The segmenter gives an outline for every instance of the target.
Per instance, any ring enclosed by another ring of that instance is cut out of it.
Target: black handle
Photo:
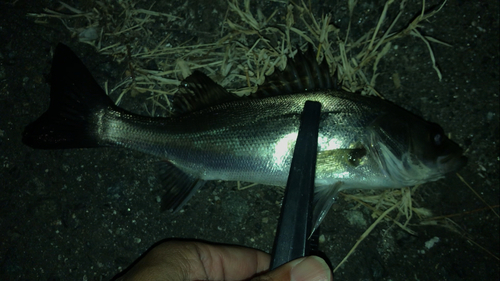
[[[314,187],[315,171],[318,141],[318,133],[321,109],[321,102],[306,101],[302,114],[300,126],[296,142],[279,220],[273,248],[270,269],[276,268],[290,261],[310,254],[311,247],[308,237],[312,229],[312,208],[314,192]]]

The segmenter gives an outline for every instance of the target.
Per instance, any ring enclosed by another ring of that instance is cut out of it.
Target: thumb
[[[272,271],[268,272],[253,279],[250,281],[322,281],[333,281],[332,272],[324,260],[316,256],[310,256],[308,257],[300,258],[287,263]]]

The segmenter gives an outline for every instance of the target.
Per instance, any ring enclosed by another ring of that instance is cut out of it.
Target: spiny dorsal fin
[[[276,71],[266,79],[256,92],[250,95],[249,98],[262,98],[283,95],[288,95],[324,89],[332,89],[338,87],[330,74],[328,65],[325,60],[320,64],[317,63],[313,47],[309,44],[308,49],[305,53],[299,51],[294,58],[288,58],[286,68],[282,71]],[[183,114],[199,110],[223,103],[241,99],[241,97],[227,91],[203,73],[199,71],[194,71],[191,75],[184,79],[179,87],[179,92],[174,96],[173,105],[175,114]]]
[[[336,88],[336,84],[330,75],[328,65],[325,59],[319,65],[316,60],[312,45],[309,45],[307,50],[305,53],[298,51],[294,58],[288,58],[286,68],[282,71],[278,70],[268,77],[267,76],[265,81],[251,97],[259,98],[283,95],[290,95],[296,93],[302,93],[316,90]]]
[[[191,75],[184,79],[179,87],[179,92],[174,96],[173,105],[175,114],[182,114],[200,110],[208,107],[238,99],[238,96],[225,90],[224,88],[216,83],[206,75],[199,71],[194,71]]]

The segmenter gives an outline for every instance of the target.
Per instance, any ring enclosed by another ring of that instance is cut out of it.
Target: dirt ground
[[[182,212],[174,215],[160,212],[157,200],[162,194],[161,184],[156,177],[153,163],[160,160],[137,152],[120,149],[35,150],[21,144],[21,133],[25,127],[47,109],[50,90],[44,79],[50,68],[51,50],[59,42],[65,43],[76,52],[101,84],[116,85],[123,77],[123,67],[110,58],[97,54],[90,46],[79,43],[58,20],[43,25],[35,23],[28,13],[41,13],[44,8],[58,8],[58,1],[9,1],[0,2],[0,188],[0,280],[108,280],[124,269],[153,244],[165,238],[200,239],[214,242],[243,245],[270,252],[279,213],[280,191],[273,187],[258,186],[239,192],[234,182],[211,182],[192,198]],[[419,28],[423,32],[453,46],[449,47],[431,43],[443,80],[439,81],[432,67],[426,46],[420,39],[410,36],[400,40],[380,64],[376,90],[388,99],[442,126],[466,151],[469,162],[460,174],[498,214],[499,194],[499,2],[450,0],[438,14]],[[456,224],[456,232],[441,226],[421,226],[416,219],[410,226],[418,235],[411,235],[389,222],[378,225],[335,274],[335,280],[499,280],[499,218],[454,174],[445,179],[422,186],[415,195],[421,206],[431,210],[436,216],[460,214],[451,218]],[[336,267],[373,220],[368,209],[357,207],[341,197],[322,225],[321,232],[326,240],[319,247]],[[214,39],[213,30],[218,29],[228,7],[225,1],[174,1],[164,1],[155,5],[155,10],[188,18],[186,25],[173,28],[172,45],[191,37],[201,42]],[[353,17],[354,33],[374,27],[384,1],[360,1]],[[313,2],[314,13],[332,13],[335,25],[345,30],[349,20],[345,1]],[[285,5],[277,2],[254,1],[264,12]],[[141,114],[141,105],[131,98],[120,106]],[[420,1],[410,1],[407,17],[418,16]],[[84,10],[92,1],[68,1],[72,5]],[[138,1],[137,6],[148,8],[151,1]],[[396,88],[393,78],[396,72],[402,85]]]

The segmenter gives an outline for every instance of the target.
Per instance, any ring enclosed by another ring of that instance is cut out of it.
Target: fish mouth
[[[459,152],[446,155],[447,156],[442,156],[438,157],[437,162],[439,166],[441,171],[444,173],[448,173],[457,171],[464,167],[467,163],[468,161],[466,156],[462,155],[462,154],[461,150]]]

